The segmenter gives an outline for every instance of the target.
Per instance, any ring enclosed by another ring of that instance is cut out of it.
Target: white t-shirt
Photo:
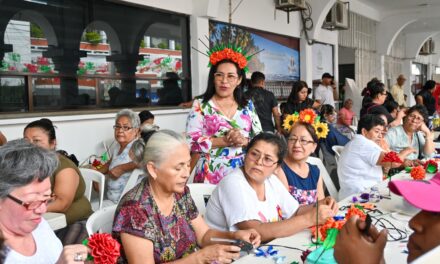
[[[340,184],[339,198],[342,199],[350,195],[359,193],[370,187],[375,185],[382,180],[382,168],[376,164],[382,151],[379,145],[360,134],[356,134],[352,140],[346,144],[341,154],[337,170]]]
[[[56,263],[60,256],[63,249],[62,243],[56,236],[53,231],[50,227],[46,220],[42,219],[41,223],[37,227],[32,233],[34,239],[36,244],[36,253],[32,256],[25,256],[9,248],[5,262],[5,264],[49,264]]]
[[[325,86],[321,84],[315,89],[314,96],[316,100],[320,100],[321,104],[321,105],[328,104],[334,107],[335,105],[333,94],[333,87],[331,86]]]
[[[259,201],[255,190],[250,186],[241,169],[236,169],[219,183],[209,200],[206,211],[206,219],[209,226],[214,229],[226,231],[237,231],[236,224],[248,220],[257,220],[263,222],[273,222],[289,218],[295,213],[299,206],[297,201],[292,197],[278,178],[273,175],[269,176],[265,181],[265,201]]]

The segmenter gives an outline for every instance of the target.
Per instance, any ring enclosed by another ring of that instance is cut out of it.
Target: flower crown
[[[289,132],[294,124],[299,121],[311,124],[314,127],[316,135],[317,135],[318,139],[325,138],[327,137],[329,131],[328,126],[326,123],[320,122],[320,118],[315,112],[313,109],[308,108],[303,110],[298,113],[298,112],[288,115],[286,117],[283,124],[284,129]]]
[[[245,51],[240,47],[230,43],[228,44],[218,44],[211,48],[209,48],[200,38],[199,41],[209,50],[205,53],[193,47],[192,48],[200,53],[209,57],[209,61],[208,68],[217,65],[220,61],[224,60],[228,60],[232,61],[238,65],[238,67],[246,72],[250,71],[247,66],[250,59],[255,55],[263,51],[264,49],[258,51],[250,55],[247,55],[247,51]],[[209,41],[208,37],[207,38]]]

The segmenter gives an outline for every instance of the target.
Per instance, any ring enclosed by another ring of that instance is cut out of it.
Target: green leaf
[[[335,228],[330,228],[332,229],[327,230],[327,236],[323,244],[324,249],[328,249],[333,248],[336,242],[337,235],[339,234],[339,230]]]

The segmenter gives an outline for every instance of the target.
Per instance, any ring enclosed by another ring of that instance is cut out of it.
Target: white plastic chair
[[[114,217],[115,211],[117,207],[117,205],[111,205],[113,206],[106,207],[96,211],[89,217],[86,223],[86,229],[89,235],[91,235],[94,233],[110,233],[112,232],[112,228]]]
[[[336,145],[332,146],[332,150],[336,153],[335,154],[336,163],[340,162],[339,161],[340,156],[344,148],[344,146],[341,146]]]
[[[91,169],[83,168],[79,168],[80,171],[83,178],[85,182],[85,191],[84,195],[89,201],[92,205],[92,209],[95,211],[101,209],[103,205],[104,192],[105,182],[105,177],[101,172]],[[93,181],[99,183],[99,197],[98,204],[96,207],[96,203],[91,201],[92,185]],[[94,206],[95,203],[95,207]]]
[[[320,171],[320,176],[321,176],[326,187],[330,195],[337,201],[338,201],[338,192],[330,176],[323,163],[319,158],[313,157],[309,157],[307,160],[308,163],[318,166],[318,167]]]
[[[193,184],[188,184],[189,190],[190,188],[191,197],[192,197],[201,216],[204,217],[206,210],[206,206],[209,199],[213,191],[216,187],[216,185],[203,183],[191,183]]]
[[[125,194],[130,190],[138,183],[138,179],[143,175],[146,173],[142,170],[140,169],[136,169],[132,171],[120,197],[118,201],[119,203],[119,201],[123,196]],[[112,206],[116,203],[114,203],[110,200],[106,199],[107,200],[104,200],[102,204],[103,204],[102,207],[107,207]],[[93,207],[93,202],[92,204],[92,209]]]

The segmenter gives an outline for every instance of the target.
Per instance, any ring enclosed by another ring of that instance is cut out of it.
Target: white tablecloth
[[[408,255],[403,252],[406,248],[408,238],[412,231],[409,229],[408,220],[419,211],[408,204],[399,196],[391,194],[391,199],[383,199],[377,204],[377,208],[384,214],[380,217],[388,220],[394,225],[407,233],[407,238],[401,241],[388,242],[385,249],[385,259],[386,263],[405,263]],[[310,231],[306,230],[291,236],[276,239],[268,243],[270,245],[280,245],[298,248],[304,250],[309,249],[313,251],[315,247],[309,248],[311,241],[311,235]],[[278,256],[286,256],[286,260],[282,263],[290,263],[294,261],[302,262],[300,258],[302,251],[280,247],[274,247],[274,249],[279,250]],[[233,263],[250,263],[254,264],[263,263],[275,263],[271,258],[257,257],[253,254],[250,254],[241,258]],[[384,196],[389,196],[388,184],[388,180],[378,184],[380,194]],[[408,173],[400,173],[392,177],[392,180],[411,179]],[[339,202],[339,206],[348,205],[351,201],[352,197],[348,197]],[[428,179],[434,175],[427,174]],[[343,215],[342,211],[339,215]],[[267,247],[263,247],[265,250]]]
[[[43,216],[50,226],[54,231],[65,227],[67,226],[65,214],[59,213],[48,212],[43,215]]]

